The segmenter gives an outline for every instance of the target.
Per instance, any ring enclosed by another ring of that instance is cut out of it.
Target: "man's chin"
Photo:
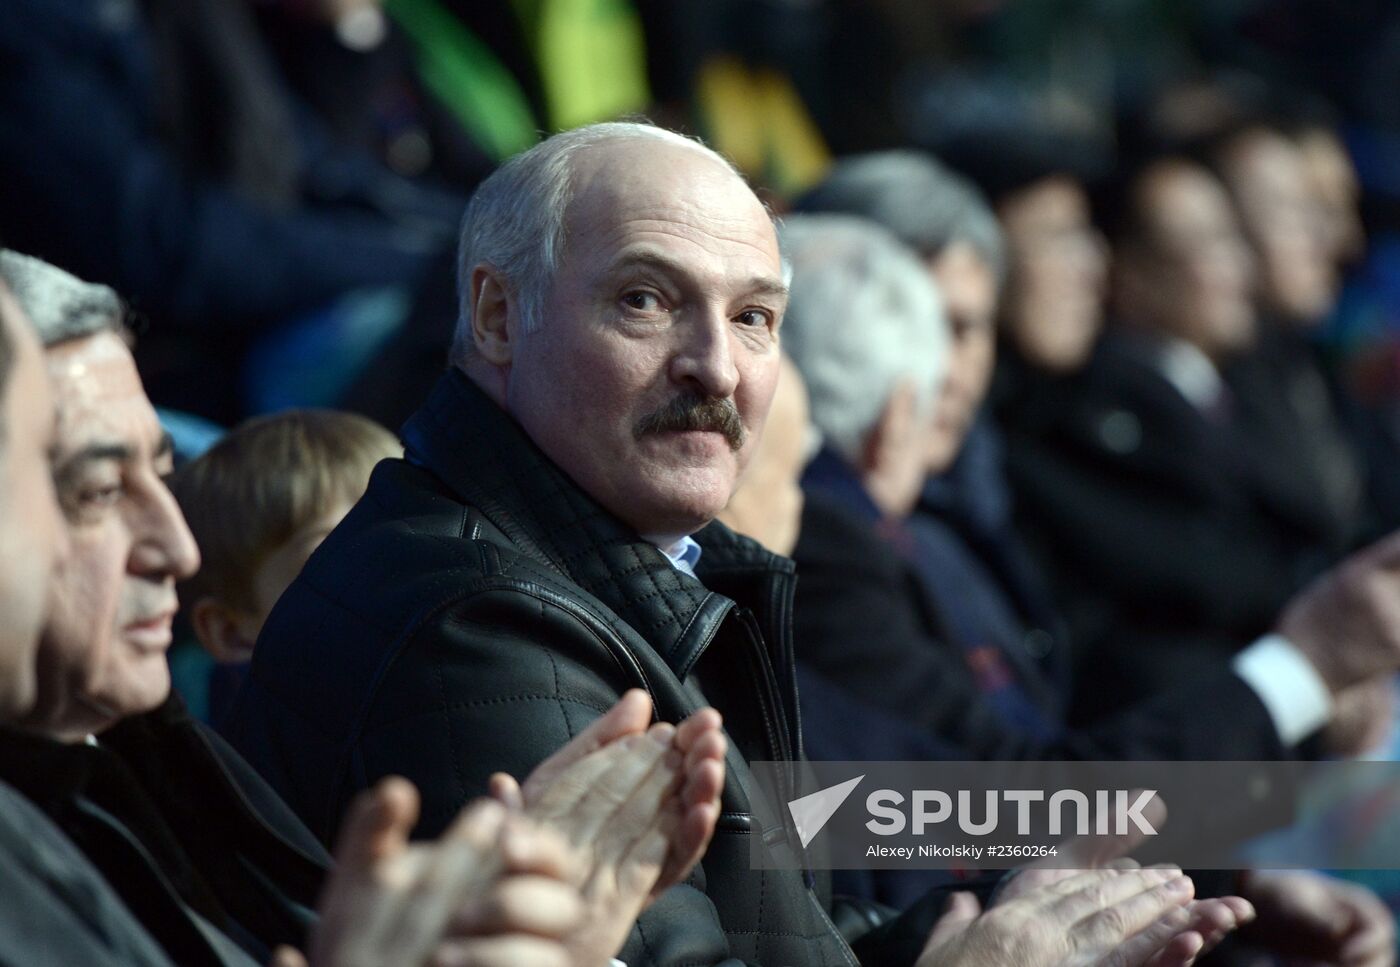
[[[673,537],[693,533],[714,519],[728,502],[737,482],[737,456],[725,447],[723,453],[715,457],[697,461],[688,460],[675,452],[659,453],[643,450],[628,461],[626,474],[612,474],[598,481],[602,486],[591,492],[617,517],[643,535]]]
[[[723,509],[725,502],[688,494],[683,497],[674,496],[643,502],[638,502],[627,519],[638,532],[649,539],[658,538],[672,539],[694,533],[711,523]]]
[[[149,660],[140,662],[134,667],[127,669],[121,681],[115,681],[90,697],[90,703],[106,711],[113,722],[152,711],[162,705],[169,697],[172,687],[168,666],[162,657],[159,661]]]

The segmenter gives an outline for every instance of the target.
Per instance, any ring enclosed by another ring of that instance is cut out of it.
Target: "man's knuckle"
[[[1094,915],[1091,921],[1093,928],[1101,937],[1123,937],[1127,935],[1129,927],[1126,915],[1121,907],[1109,907]]]
[[[1096,909],[1101,909],[1108,906],[1108,896],[1105,887],[1101,882],[1088,887],[1083,890],[1081,895],[1086,902]]]

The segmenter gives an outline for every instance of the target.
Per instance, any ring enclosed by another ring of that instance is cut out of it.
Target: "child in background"
[[[286,411],[249,420],[233,430],[202,455],[179,469],[170,484],[199,546],[203,562],[197,574],[179,587],[182,610],[200,643],[217,664],[209,676],[207,697],[196,683],[182,689],[192,711],[217,725],[236,694],[260,630],[276,602],[323,539],[341,520],[366,489],[373,466],[382,459],[402,456],[402,447],[388,430],[356,414],[309,409]]]

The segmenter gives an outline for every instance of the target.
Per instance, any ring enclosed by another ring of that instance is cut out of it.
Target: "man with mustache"
[[[334,835],[350,795],[388,772],[405,775],[424,793],[419,833],[434,834],[498,771],[522,775],[635,686],[649,691],[663,720],[711,703],[723,714],[731,747],[720,827],[698,874],[656,901],[619,957],[627,963],[717,963],[731,956],[769,963],[848,963],[847,945],[797,871],[751,872],[748,850],[757,790],[742,759],[788,759],[798,754],[786,620],[770,603],[790,593],[791,565],[711,522],[729,497],[762,425],[777,377],[777,333],[786,293],[770,216],[728,164],[694,142],[646,125],[602,125],[565,133],[508,162],[480,188],[464,216],[459,266],[461,313],[447,372],[402,432],[406,459],[379,464],[363,499],[328,537],[271,613],[255,649],[249,682],[229,721],[228,736],[324,841]]]
[[[421,832],[433,834],[498,770],[522,775],[635,686],[647,690],[663,720],[711,702],[724,716],[730,748],[719,826],[696,875],[657,897],[618,956],[628,964],[855,964],[824,879],[798,868],[753,869],[752,845],[800,861],[802,846],[791,819],[764,795],[745,761],[801,759],[789,617],[794,565],[713,521],[729,500],[761,433],[779,376],[779,328],[788,293],[771,216],[728,163],[693,140],[641,124],[603,124],[559,134],[508,162],[481,186],[464,216],[459,267],[461,313],[448,371],[403,431],[405,460],[380,463],[365,495],[315,553],[271,614],[254,651],[250,680],[230,723],[230,737],[323,839],[333,835],[351,794],[389,772],[404,774],[424,791]],[[1133,895],[1135,904],[1077,932],[1065,930],[1075,919],[946,921],[923,959],[946,966],[980,964],[1014,921],[1024,964],[1070,963],[1068,951],[1136,944],[1133,964],[1167,947],[1162,963],[1180,963],[1200,948],[1182,911],[1191,887],[1152,880],[1160,871],[1134,871],[1105,891],[1093,873],[1096,910]],[[917,957],[931,922],[926,908],[881,936]],[[851,919],[848,935],[861,935],[872,923]]]

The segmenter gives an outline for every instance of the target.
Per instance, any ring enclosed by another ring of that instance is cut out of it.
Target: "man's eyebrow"
[[[81,448],[68,456],[63,462],[67,465],[104,460],[126,461],[134,458],[135,450],[131,446],[120,443],[94,443]]]
[[[614,275],[635,268],[652,268],[669,275],[683,277],[691,275],[691,269],[684,263],[661,253],[649,250],[638,250],[624,253],[609,266],[607,274]],[[768,295],[786,298],[789,292],[788,287],[777,278],[765,276],[756,276],[747,281],[742,288],[746,294],[759,295]]]
[[[608,268],[608,274],[615,274],[635,268],[652,268],[667,274],[688,275],[690,270],[684,263],[655,251],[647,250],[634,250],[622,254],[616,258]]]
[[[62,458],[54,468],[55,483],[61,486],[72,479],[84,465],[104,461],[124,462],[133,459],[135,452],[129,445],[113,442],[97,442],[85,446]]]
[[[126,462],[135,459],[137,452],[135,448],[127,444],[118,442],[96,442],[85,446],[55,462],[54,474],[55,481],[60,484],[71,479],[84,465],[103,461]],[[153,459],[160,459],[174,453],[173,438],[169,432],[162,430],[161,436],[152,455]]]
[[[746,291],[753,294],[762,295],[770,295],[786,299],[789,294],[789,287],[777,279],[766,277],[756,277],[747,284]]]

